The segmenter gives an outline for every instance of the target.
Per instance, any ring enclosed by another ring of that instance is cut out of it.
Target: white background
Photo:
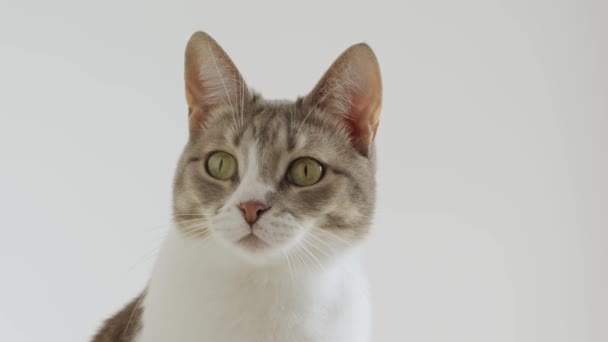
[[[86,341],[103,320],[142,290],[169,219],[171,185],[175,162],[187,138],[186,108],[183,90],[183,53],[187,39],[194,30],[207,30],[226,49],[251,85],[271,98],[292,98],[307,93],[338,54],[351,44],[366,40],[376,51],[383,71],[385,101],[378,138],[379,166],[379,196],[376,223],[364,250],[374,299],[374,341],[547,341],[608,342],[608,3],[604,1],[477,1],[311,2],[263,4],[258,1],[174,1],[156,2],[100,1],[90,5],[82,1],[2,1],[0,12],[0,341]]]

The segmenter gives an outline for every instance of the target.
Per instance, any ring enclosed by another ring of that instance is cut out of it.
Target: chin
[[[250,234],[235,240],[229,240],[223,237],[219,236],[217,240],[220,240],[223,248],[229,253],[236,256],[240,260],[245,263],[257,265],[267,264],[279,258],[281,254],[281,249],[266,242],[254,234]]]
[[[240,259],[246,263],[256,265],[269,265],[283,260],[285,253],[288,253],[291,246],[297,243],[296,241],[291,241],[288,243],[272,243],[265,240],[256,234],[251,233],[243,237],[234,241],[226,241],[225,247],[231,250],[231,252],[237,255]]]
[[[237,245],[253,253],[258,253],[272,249],[271,245],[266,242],[256,235],[252,233],[240,239],[236,243]]]
[[[256,263],[265,262],[280,254],[280,250],[254,234],[250,234],[233,242],[233,249],[236,249],[238,254],[248,260]]]

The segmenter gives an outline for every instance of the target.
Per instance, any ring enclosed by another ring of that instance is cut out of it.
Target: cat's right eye
[[[226,180],[233,177],[237,170],[237,163],[235,158],[231,154],[222,151],[218,151],[211,154],[208,158],[206,162],[206,169],[208,174],[217,179],[222,180]]]
[[[323,166],[316,160],[312,158],[308,157],[303,157],[294,161],[290,166],[287,175],[287,180],[291,183],[297,186],[304,187],[316,184],[323,176]]]

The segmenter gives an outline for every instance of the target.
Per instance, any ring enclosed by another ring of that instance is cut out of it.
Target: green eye
[[[317,183],[322,178],[323,174],[323,168],[321,164],[317,161],[311,158],[307,157],[303,157],[296,160],[292,163],[288,171],[288,180],[295,185],[303,187],[312,185]]]
[[[218,151],[211,154],[207,160],[206,167],[208,173],[213,177],[217,179],[224,180],[228,179],[234,176],[236,172],[237,168],[237,163],[235,158],[230,154],[222,151]]]

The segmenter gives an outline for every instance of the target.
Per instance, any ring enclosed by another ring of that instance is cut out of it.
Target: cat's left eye
[[[217,179],[226,180],[234,176],[237,170],[237,163],[235,158],[231,154],[222,151],[218,151],[211,154],[208,158],[206,164],[206,169],[209,175]]]

